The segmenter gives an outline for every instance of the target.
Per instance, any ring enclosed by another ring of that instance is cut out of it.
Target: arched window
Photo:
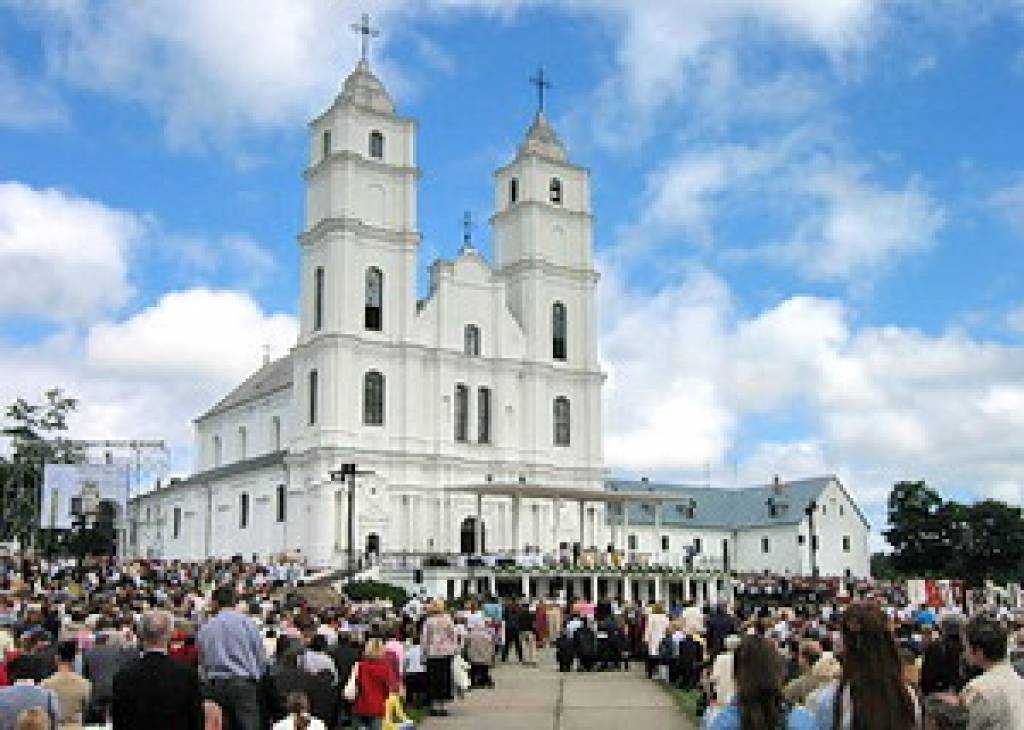
[[[468,324],[464,330],[464,354],[471,356],[480,356],[480,330],[476,325]]]
[[[570,418],[570,404],[569,399],[563,396],[559,396],[554,401],[553,406],[554,444],[557,446],[570,446],[571,423]]]
[[[552,355],[553,359],[563,361],[567,360],[567,315],[564,303],[556,301],[552,306]]]
[[[366,330],[377,331],[382,331],[382,309],[383,287],[384,283],[383,274],[379,268],[371,267],[366,271],[364,325]]]
[[[518,200],[518,178],[511,178],[508,183],[509,197],[509,204],[515,204]]]
[[[364,425],[375,426],[384,426],[385,400],[385,379],[382,373],[375,371],[368,371],[364,377],[363,402],[363,419]]]
[[[317,267],[314,272],[313,313],[313,327],[314,331],[319,331],[323,325],[324,301],[324,271],[323,267]]]
[[[222,442],[220,436],[214,436],[212,440],[213,452],[213,466],[218,467],[222,465],[223,461],[223,453]]]
[[[312,426],[316,425],[318,416],[318,373],[315,369],[310,371],[308,376],[309,380],[309,390],[308,394],[309,398],[308,407],[308,425]]]
[[[552,178],[549,185],[549,194],[550,202],[560,205],[562,202],[562,186],[561,181],[557,178]]]
[[[454,412],[454,437],[456,442],[468,442],[469,391],[465,384],[458,383],[455,387]]]
[[[329,129],[323,131],[321,143],[322,145],[322,159],[327,159],[331,152],[332,143],[331,136],[331,132]]]
[[[373,130],[369,136],[369,154],[371,158],[382,160],[384,156],[384,136],[379,130]]]
[[[491,390],[487,387],[480,387],[478,390],[477,413],[478,419],[478,443],[487,444],[491,443]]]

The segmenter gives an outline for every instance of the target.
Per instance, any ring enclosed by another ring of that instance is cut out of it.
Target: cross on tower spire
[[[361,36],[361,59],[363,63],[368,63],[370,38],[375,38],[380,35],[379,30],[370,26],[370,19],[369,14],[363,12],[360,23],[355,23],[350,26],[353,31]]]
[[[538,94],[538,115],[544,112],[544,99],[545,89],[551,88],[551,82],[545,78],[543,67],[539,67],[537,73],[529,79],[531,84],[537,86]]]
[[[464,248],[472,248],[472,217],[470,211],[465,211],[463,221],[463,242]]]

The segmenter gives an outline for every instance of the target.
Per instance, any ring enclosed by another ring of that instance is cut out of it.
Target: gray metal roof
[[[205,413],[197,418],[197,422],[246,404],[292,386],[293,378],[293,367],[291,353],[284,357],[266,364]]]
[[[655,525],[655,510],[661,509],[661,523],[666,526],[679,527],[734,529],[777,526],[798,524],[804,517],[804,509],[812,499],[817,499],[828,484],[839,481],[832,475],[780,483],[778,488],[772,484],[736,489],[677,485],[636,480],[608,480],[605,485],[611,491],[649,492],[659,500],[648,505],[633,503],[628,506],[629,525]],[[679,496],[677,500],[664,501],[665,493]],[[776,514],[772,515],[769,499],[775,500]],[[691,499],[694,509],[692,518],[687,515]]]

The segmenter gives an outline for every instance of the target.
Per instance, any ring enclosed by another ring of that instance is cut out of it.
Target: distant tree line
[[[978,586],[986,580],[1024,582],[1024,510],[990,498],[969,504],[944,499],[923,481],[903,481],[895,484],[888,499],[888,529],[883,533],[892,550],[890,554],[876,554],[872,560],[872,574],[880,578],[916,577],[962,579],[969,587]]]

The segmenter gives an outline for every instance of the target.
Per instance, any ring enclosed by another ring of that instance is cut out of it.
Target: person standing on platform
[[[214,590],[212,607],[215,614],[202,628],[198,635],[200,664],[204,671],[209,698],[221,706],[232,730],[262,730],[260,683],[267,665],[263,638],[255,622],[249,617],[235,610],[237,601],[234,589],[228,585],[223,585]]]

